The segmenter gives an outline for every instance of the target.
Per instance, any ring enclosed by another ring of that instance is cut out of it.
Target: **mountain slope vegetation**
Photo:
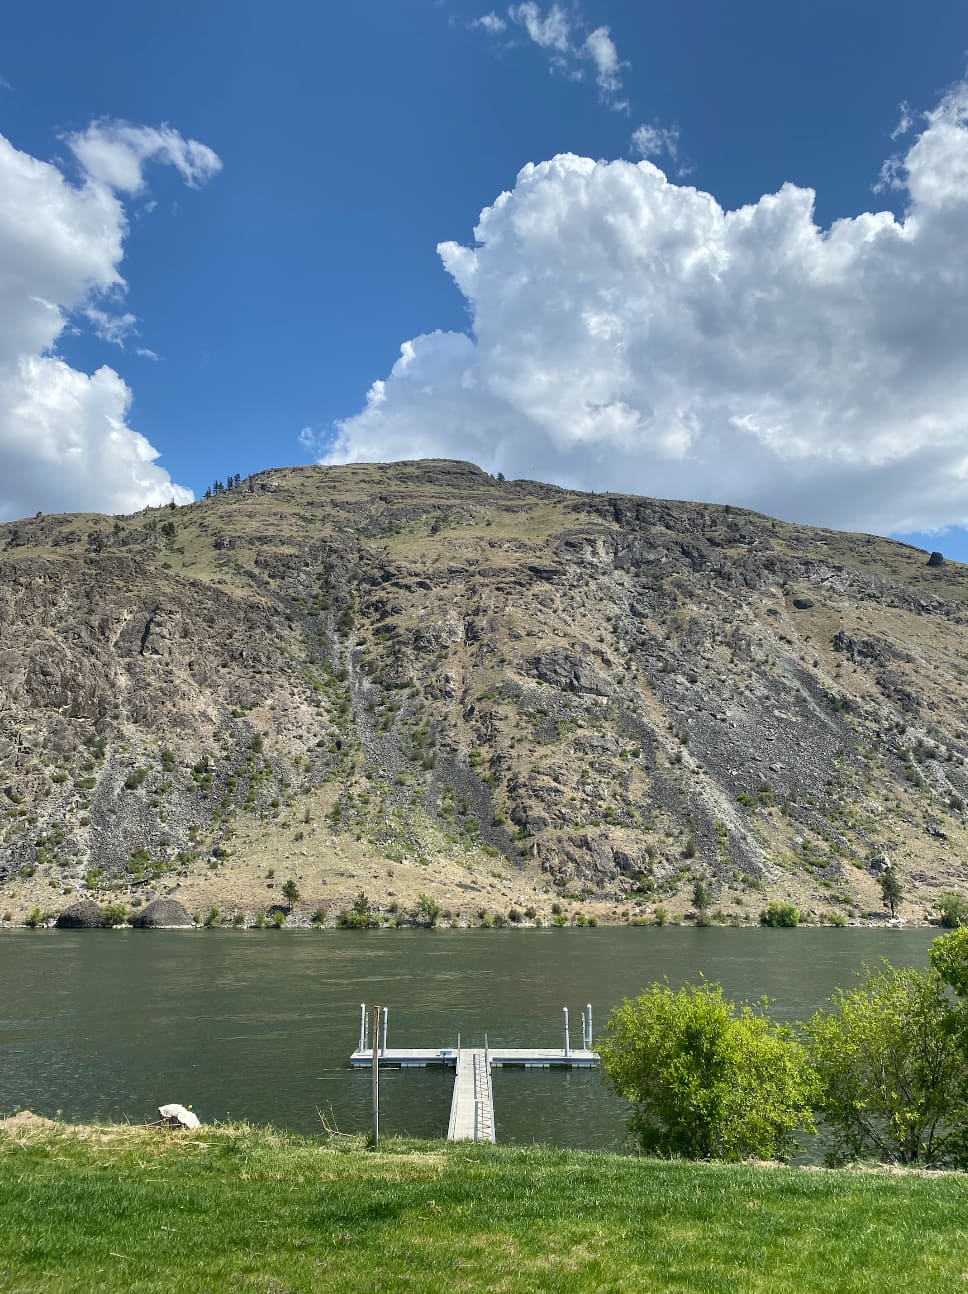
[[[39,516],[0,527],[0,908],[56,910],[82,893],[136,903],[157,892],[251,918],[286,877],[296,877],[303,907],[331,918],[362,890],[384,916],[403,911],[418,893],[435,894],[451,918],[474,921],[515,908],[648,919],[657,905],[687,910],[697,878],[731,919],[753,919],[767,898],[795,902],[805,913],[857,915],[882,909],[876,875],[889,864],[903,880],[902,915],[922,918],[943,891],[964,889],[968,784],[968,568],[886,539],[796,526],[730,507],[575,492],[533,482],[497,480],[466,462],[428,462],[273,469],[192,504],[122,516]]]

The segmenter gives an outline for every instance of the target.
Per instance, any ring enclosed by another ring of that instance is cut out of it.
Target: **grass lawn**
[[[794,1291],[949,1292],[968,1281],[968,1176],[896,1174],[693,1164],[559,1150],[389,1141],[372,1151],[356,1140],[339,1145],[246,1126],[179,1134],[154,1129],[27,1127],[0,1134],[0,1291],[194,1292],[377,1291],[699,1291],[703,1294]]]

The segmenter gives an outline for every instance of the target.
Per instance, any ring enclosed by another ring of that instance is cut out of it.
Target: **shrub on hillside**
[[[961,926],[968,925],[968,900],[962,895],[956,893],[948,892],[941,895],[937,901],[937,906],[939,913],[941,926],[950,929],[955,929]]]
[[[799,910],[793,905],[785,902],[772,902],[761,912],[759,920],[761,925],[772,927],[792,928],[799,924],[800,916]]]
[[[431,895],[424,893],[419,893],[413,912],[413,919],[416,925],[429,928],[434,927],[438,920],[441,910],[439,902]]]

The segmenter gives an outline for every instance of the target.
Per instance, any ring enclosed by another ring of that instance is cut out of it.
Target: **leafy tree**
[[[930,959],[933,967],[943,982],[950,986],[959,997],[968,1000],[968,927],[962,927],[945,936],[940,937],[933,942],[930,952]]]
[[[708,887],[702,878],[696,878],[693,883],[692,892],[692,902],[694,907],[700,914],[705,913],[709,906],[711,901],[711,895]]]
[[[339,912],[338,923],[340,927],[359,929],[376,927],[380,925],[380,919],[373,911],[368,897],[364,891],[360,891],[356,897],[351,910]]]
[[[896,906],[903,896],[903,888],[899,877],[893,868],[889,868],[880,874],[878,881],[884,904],[889,908],[892,919],[895,915]]]
[[[937,902],[942,927],[953,929],[963,926],[968,925],[968,900],[963,895],[949,892],[941,895]]]
[[[629,1128],[645,1152],[662,1155],[735,1160],[751,1157],[784,1158],[794,1149],[797,1128],[812,1128],[811,1108],[818,1090],[806,1051],[787,1027],[774,1025],[763,1015],[725,1000],[720,984],[705,982],[675,991],[660,983],[614,1010],[607,1023],[600,1055],[610,1085],[635,1105]]]
[[[441,911],[440,905],[434,897],[425,893],[420,893],[417,898],[413,914],[416,924],[427,927],[435,926]]]
[[[289,878],[284,884],[282,888],[282,895],[286,900],[291,913],[294,904],[300,897],[300,892],[295,879]]]
[[[960,1000],[953,1013],[953,1031],[968,1062],[968,927],[964,926],[934,940],[930,952],[930,959],[935,972],[943,983],[953,990]]]
[[[819,1011],[808,1024],[812,1058],[822,1083],[819,1110],[836,1139],[832,1158],[841,1161],[873,1154],[887,1161],[928,1166],[960,1166],[967,1163],[964,1126],[968,1113],[968,1066],[958,1038],[957,1016],[938,973],[911,968],[896,969],[885,962],[881,970],[869,971],[861,988],[836,993],[832,1010]]]

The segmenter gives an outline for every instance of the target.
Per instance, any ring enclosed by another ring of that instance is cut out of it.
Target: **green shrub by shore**
[[[98,1291],[102,1294],[335,1291],[615,1291],[801,1294],[832,1291],[934,1294],[961,1283],[968,1268],[968,1178],[957,1174],[892,1173],[690,1163],[555,1149],[396,1141],[368,1150],[359,1138],[327,1142],[249,1127],[207,1128],[192,1134],[126,1127],[27,1126],[0,1133],[0,1291],[27,1294]]]

